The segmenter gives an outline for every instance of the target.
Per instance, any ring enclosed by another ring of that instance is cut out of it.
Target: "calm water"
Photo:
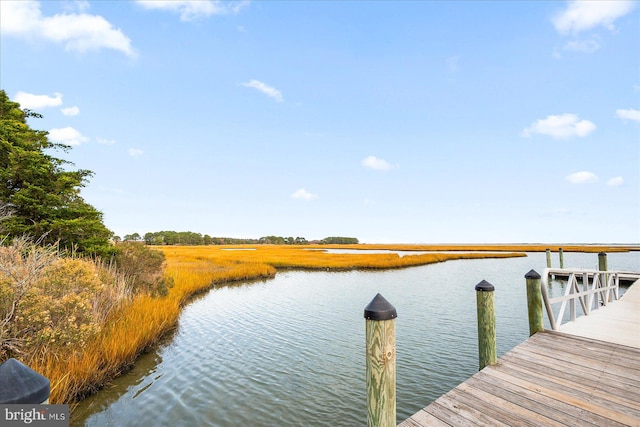
[[[154,351],[142,356],[131,371],[97,394],[85,400],[73,414],[72,425],[107,426],[366,426],[366,407],[363,309],[378,291],[397,308],[397,420],[404,419],[477,372],[477,330],[474,286],[484,278],[495,286],[498,351],[501,355],[528,337],[525,283],[524,275],[532,268],[541,273],[546,265],[545,253],[533,253],[523,258],[483,260],[463,260],[385,272],[283,272],[268,281],[214,289],[185,307],[176,331]],[[640,252],[608,255],[608,268],[640,271]],[[565,266],[597,268],[597,254],[565,253]],[[553,266],[558,266],[556,253]]]

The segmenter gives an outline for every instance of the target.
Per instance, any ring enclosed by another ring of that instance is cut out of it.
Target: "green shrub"
[[[123,276],[119,275],[114,268],[107,268],[105,264],[88,259],[62,257],[55,247],[38,245],[26,239],[15,239],[9,246],[0,246],[0,361],[18,355],[33,355],[41,351],[56,350],[66,352],[81,348],[89,339],[100,331],[109,312],[115,307],[128,300],[129,295]]]
[[[163,269],[165,258],[164,253],[149,248],[141,243],[129,242],[125,242],[116,246],[116,253],[114,259],[117,270],[124,275],[128,284],[130,291],[135,294],[142,292],[146,292],[156,296],[166,296],[169,288],[173,285],[172,281],[165,277]]]

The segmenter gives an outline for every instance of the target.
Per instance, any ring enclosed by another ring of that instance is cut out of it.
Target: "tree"
[[[321,244],[358,244],[359,242],[357,238],[348,237],[334,236],[332,237],[328,237],[320,241]]]
[[[12,215],[3,221],[0,238],[11,240],[16,237],[27,236],[38,239],[44,244],[59,243],[62,248],[97,254],[107,254],[110,250],[109,239],[112,234],[102,222],[102,213],[86,202],[80,195],[80,188],[84,187],[92,172],[88,170],[70,170],[71,162],[52,156],[49,152],[59,150],[65,152],[69,150],[70,146],[50,142],[46,132],[32,129],[27,123],[27,117],[40,118],[41,116],[26,109],[22,110],[18,103],[10,101],[5,91],[0,90],[0,205],[5,204],[10,207]]]
[[[137,241],[141,240],[141,237],[139,233],[136,232],[132,234],[128,234],[123,237],[124,241]]]

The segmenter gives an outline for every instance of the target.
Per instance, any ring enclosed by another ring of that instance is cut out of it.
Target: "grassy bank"
[[[230,246],[159,246],[155,248],[164,252],[170,266],[179,260],[206,260],[216,265],[221,264],[265,264],[275,268],[288,269],[350,270],[355,269],[386,269],[403,268],[458,259],[493,258],[526,256],[523,252],[505,251],[478,252],[472,253],[460,251],[459,253],[432,253],[400,256],[394,253],[368,253],[364,251],[360,253],[328,253],[325,249],[378,249],[423,251],[426,249],[416,249],[412,246],[402,245],[384,246],[378,245],[261,245],[234,245]]]

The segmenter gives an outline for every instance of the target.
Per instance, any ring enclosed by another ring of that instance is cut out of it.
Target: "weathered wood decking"
[[[572,322],[563,327],[563,332],[544,331],[536,334],[501,357],[496,366],[488,366],[399,425],[403,427],[434,426],[640,426],[640,280],[629,289],[622,299],[598,311],[598,315],[585,316],[580,322]]]

